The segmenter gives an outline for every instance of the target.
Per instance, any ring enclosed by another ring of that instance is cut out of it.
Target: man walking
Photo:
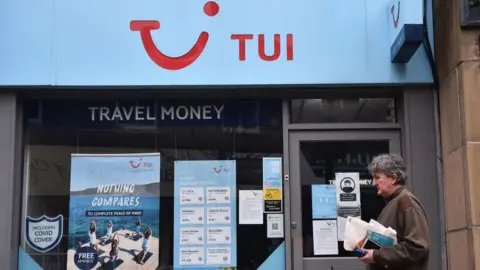
[[[391,227],[397,231],[397,235],[398,243],[392,247],[383,247],[377,250],[366,250],[366,255],[360,259],[367,264],[370,270],[388,269],[391,270],[427,270],[429,257],[429,232],[426,214],[422,206],[419,201],[405,186],[407,178],[406,168],[402,159],[399,155],[391,154],[383,154],[374,158],[369,165],[368,168],[373,177],[373,185],[377,190],[377,194],[386,200],[387,204],[381,213],[377,221],[386,227]]]

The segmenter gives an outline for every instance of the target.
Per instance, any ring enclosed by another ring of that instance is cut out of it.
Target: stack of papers
[[[378,249],[381,247],[386,247],[395,245],[397,242],[396,231],[390,227],[386,228],[375,220],[372,220],[368,223],[356,217],[348,217],[347,219],[345,232],[344,249],[348,251],[353,251],[358,248],[363,249]]]

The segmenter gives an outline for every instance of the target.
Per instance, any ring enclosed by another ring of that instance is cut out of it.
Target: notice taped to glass
[[[284,226],[284,218],[283,214],[267,214],[267,238],[283,238],[284,236],[284,229],[283,224]]]
[[[283,194],[282,171],[281,167],[282,163],[282,158],[263,158],[263,185],[264,207],[264,213],[282,213],[282,204]]]
[[[336,195],[337,208],[346,207],[359,207],[360,203],[360,192],[359,177],[359,173],[336,173],[335,175]]]
[[[263,224],[263,190],[239,190],[239,224]]]
[[[348,217],[355,217],[360,218],[361,216],[361,208],[359,207],[354,207],[350,208],[342,207],[343,208],[338,208],[337,227],[337,231],[338,241],[344,241],[345,232],[346,226],[346,221]]]
[[[277,213],[282,212],[282,201],[278,200],[265,200],[264,203],[264,213]]]

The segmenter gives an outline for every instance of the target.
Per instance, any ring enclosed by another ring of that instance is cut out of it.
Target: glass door
[[[335,173],[348,172],[358,172],[360,176],[360,188],[361,218],[366,221],[377,218],[384,206],[384,201],[376,195],[376,190],[371,186],[372,178],[367,169],[367,165],[375,155],[383,153],[400,153],[400,136],[398,131],[325,131],[289,132],[290,168],[291,232],[292,244],[292,255],[293,269],[316,270],[364,270],[365,266],[350,252],[344,251],[343,242],[321,231],[318,227],[326,223],[313,218],[312,209],[312,186],[316,185],[335,184]],[[313,206],[319,208],[318,202],[314,201]],[[316,255],[320,253],[329,255]]]

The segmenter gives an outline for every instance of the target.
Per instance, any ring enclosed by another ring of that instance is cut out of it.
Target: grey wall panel
[[[403,106],[404,104],[402,119],[403,131],[402,129],[404,156],[409,168],[409,181],[408,186],[421,201],[427,213],[428,217],[430,231],[431,245],[429,269],[434,270],[442,269],[441,250],[441,246],[445,244],[442,239],[442,227],[443,218],[439,221],[439,216],[444,217],[440,205],[438,176],[437,169],[437,150],[435,122],[434,98],[432,89],[420,89],[408,89],[404,91]]]
[[[0,93],[0,187],[0,212],[3,216],[0,220],[0,227],[3,233],[0,234],[0,242],[2,245],[0,248],[0,262],[2,262],[2,269],[17,269],[17,261],[19,241],[20,217],[21,184],[19,173],[20,164],[18,164],[19,156],[15,154],[19,147],[21,125],[17,124],[18,109],[15,94],[9,93]]]

